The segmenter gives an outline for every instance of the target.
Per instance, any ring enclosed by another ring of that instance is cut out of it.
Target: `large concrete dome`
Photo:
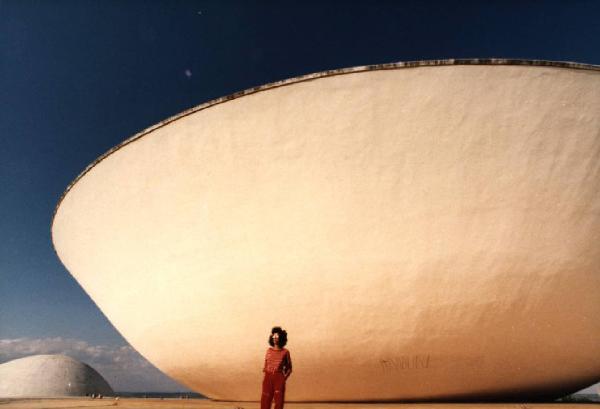
[[[89,394],[115,395],[110,386],[97,371],[86,364],[64,355],[36,355],[10,361],[0,365],[0,397],[44,397],[67,396],[82,396]]]
[[[287,328],[294,369],[286,395],[292,401],[359,401],[562,396],[600,380],[600,69],[577,64],[522,61],[451,60],[363,67],[316,74],[264,86],[202,105],[136,135],[97,160],[69,187],[56,210],[52,231],[55,248],[62,262],[131,345],[168,375],[211,398],[254,401],[260,398],[261,371],[268,332],[274,324]]]

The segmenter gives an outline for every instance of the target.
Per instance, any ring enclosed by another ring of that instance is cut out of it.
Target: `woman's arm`
[[[285,380],[286,379],[291,375],[292,371],[292,365],[291,356],[289,352],[290,351],[288,351],[285,358],[287,362],[286,363],[284,371]]]
[[[268,351],[267,349],[267,354],[266,352],[264,363],[262,373],[266,372],[267,363]]]

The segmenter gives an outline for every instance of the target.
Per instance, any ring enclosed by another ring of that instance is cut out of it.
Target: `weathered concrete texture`
[[[37,355],[9,361],[0,365],[0,397],[4,398],[15,397],[38,397],[71,396],[83,396],[90,394],[114,395],[113,391],[110,386],[97,371],[85,364],[67,356],[61,355]]]
[[[128,341],[161,370],[206,396],[231,400],[258,400],[260,395],[261,370],[267,332],[275,324],[289,331],[294,370],[286,397],[296,401],[346,401],[563,396],[600,380],[600,86],[599,69],[569,64],[470,61],[463,64],[390,65],[317,74],[260,88],[198,107],[135,136],[92,165],[70,188],[57,209],[52,229],[55,248],[64,264]]]

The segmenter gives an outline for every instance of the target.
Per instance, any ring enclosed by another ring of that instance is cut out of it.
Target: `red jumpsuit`
[[[272,401],[275,400],[275,409],[283,409],[285,390],[285,383],[292,371],[292,366],[290,354],[288,350],[284,348],[278,350],[273,348],[269,348],[266,353],[263,371],[265,374],[262,387],[261,405],[261,409],[270,409]]]

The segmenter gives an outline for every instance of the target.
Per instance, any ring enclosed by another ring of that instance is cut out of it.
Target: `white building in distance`
[[[105,379],[94,369],[86,364],[64,355],[36,355],[10,361],[0,365],[0,397],[44,397],[98,395],[114,395],[113,390]]]

